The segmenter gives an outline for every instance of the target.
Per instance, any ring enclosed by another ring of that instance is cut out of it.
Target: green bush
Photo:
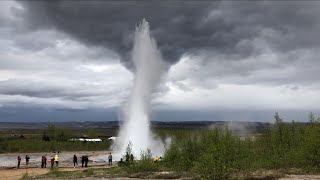
[[[308,166],[311,166],[319,168],[320,166],[320,124],[316,123],[318,124],[313,124],[313,125],[306,128],[306,131],[304,139],[303,147],[304,153],[304,157]]]
[[[297,125],[294,121],[287,123],[282,120],[277,112],[275,115],[275,124],[269,129],[262,134],[253,138],[248,138],[243,140],[233,135],[227,127],[223,129],[204,130],[197,132],[193,132],[181,137],[174,139],[172,143],[165,153],[164,160],[164,165],[169,168],[181,171],[188,171],[191,169],[195,176],[206,179],[226,179],[237,173],[247,174],[256,170],[262,169],[311,168],[320,168],[320,129],[319,118],[315,118],[313,114],[310,115],[308,124],[301,124]]]
[[[154,172],[158,171],[159,167],[159,165],[158,167],[159,162],[153,162],[152,154],[150,149],[145,150],[147,151],[142,151],[140,155],[140,159],[139,161],[135,161],[133,169],[135,169],[135,172]]]
[[[168,167],[172,168],[178,171],[185,171],[191,169],[193,166],[193,162],[197,159],[199,158],[200,149],[198,140],[197,142],[195,136],[190,135],[185,138],[177,140],[178,139],[174,140],[170,147],[166,150],[164,157],[164,164]]]
[[[229,177],[236,168],[239,161],[241,157],[238,150],[239,149],[236,137],[234,137],[228,129],[222,130],[215,129],[215,130],[210,132],[206,135],[206,139],[200,140],[206,143],[204,150],[201,157],[195,163],[193,170],[196,174],[199,174],[202,178],[209,179],[225,179]],[[211,139],[213,141],[207,141]]]
[[[150,149],[145,150],[147,151],[142,151],[140,155],[140,160],[136,161],[132,161],[131,162],[130,157],[132,153],[132,144],[130,141],[129,144],[127,146],[126,151],[124,157],[126,160],[120,167],[124,169],[126,171],[130,173],[143,172],[153,172],[158,171],[159,167],[159,162],[153,162],[152,154]]]

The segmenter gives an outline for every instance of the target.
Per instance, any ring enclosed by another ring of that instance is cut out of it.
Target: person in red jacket
[[[51,164],[51,170],[53,170],[54,166],[55,159],[51,156],[50,162]]]
[[[41,163],[41,168],[46,168],[46,164],[47,160],[46,156],[42,156]]]

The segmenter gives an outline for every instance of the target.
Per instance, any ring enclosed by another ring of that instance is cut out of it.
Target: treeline
[[[67,129],[57,128],[53,125],[48,125],[47,129],[37,133],[29,135],[10,136],[0,137],[0,153],[23,152],[50,152],[54,150],[56,151],[60,150],[61,151],[82,151],[105,150],[110,147],[111,143],[107,138],[100,138],[104,141],[100,142],[87,142],[71,141],[69,139],[81,137],[75,133],[72,129]],[[89,138],[97,138],[97,134],[95,129],[88,129],[85,135]]]
[[[261,169],[279,169],[298,168],[307,170],[320,168],[320,125],[319,118],[317,118],[311,113],[309,117],[309,123],[305,125],[299,126],[293,121],[290,123],[285,123],[281,118],[277,112],[275,115],[275,124],[262,135],[257,137],[249,137],[244,140],[234,135],[228,127],[221,129],[217,129],[195,132],[183,137],[179,137],[178,139],[174,139],[171,145],[167,150],[164,157],[164,165],[169,168],[177,171],[192,172],[194,176],[206,179],[227,179],[236,176],[242,175],[246,176],[255,171]]]

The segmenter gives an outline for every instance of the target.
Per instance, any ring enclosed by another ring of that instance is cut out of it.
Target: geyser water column
[[[149,148],[154,152],[159,152],[154,146],[154,141],[153,136],[150,131],[150,124],[149,115],[151,108],[151,101],[152,93],[160,82],[163,69],[163,63],[161,54],[157,47],[155,40],[150,35],[149,24],[144,18],[142,22],[136,29],[134,39],[134,44],[132,52],[132,59],[134,66],[134,86],[130,98],[126,107],[124,116],[125,120],[124,125],[121,127],[119,137],[120,152],[118,153],[124,154],[127,146],[131,141],[133,154],[139,158],[141,150],[142,152]]]

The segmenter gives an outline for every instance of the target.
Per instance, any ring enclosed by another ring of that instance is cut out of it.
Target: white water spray
[[[151,107],[151,97],[153,92],[161,79],[161,76],[163,72],[163,63],[161,54],[157,47],[155,40],[150,35],[148,22],[144,19],[143,19],[142,23],[136,28],[132,53],[132,59],[135,67],[134,76],[134,86],[124,114],[125,120],[124,124],[120,130],[119,139],[117,143],[121,154],[124,154],[127,146],[131,141],[132,145],[132,150],[135,156],[139,158],[141,152],[150,149],[155,154],[161,154],[164,150],[163,143],[155,140],[150,130],[150,122],[149,115]]]

